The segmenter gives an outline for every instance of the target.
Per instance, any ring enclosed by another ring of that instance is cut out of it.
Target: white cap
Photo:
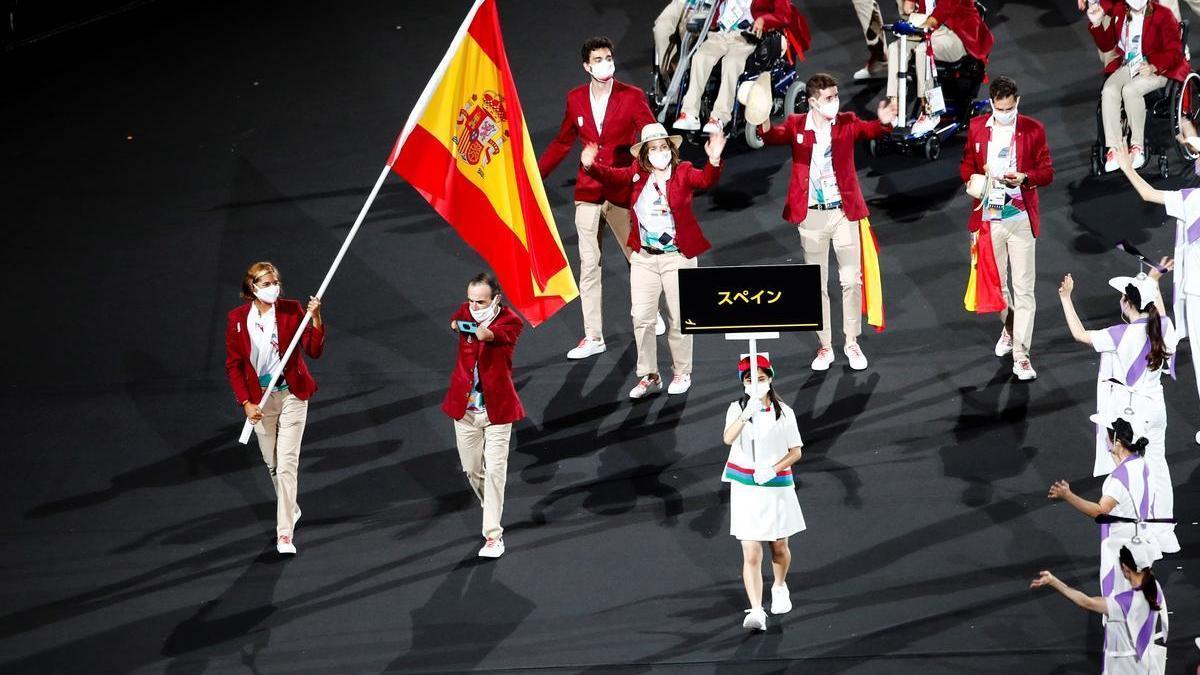
[[[1106,429],[1112,430],[1114,422],[1118,419],[1123,419],[1131,425],[1135,442],[1140,438],[1146,438],[1148,429],[1145,419],[1141,416],[1124,414],[1114,415],[1101,412],[1097,412],[1089,417],[1090,421]]]
[[[1143,274],[1137,277],[1121,276],[1111,278],[1108,284],[1124,296],[1127,286],[1132,285],[1136,288],[1140,296],[1141,306],[1137,310],[1145,310],[1156,298],[1158,294],[1158,286],[1157,281]]]

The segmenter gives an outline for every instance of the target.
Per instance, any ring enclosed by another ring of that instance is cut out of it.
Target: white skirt
[[[778,487],[751,486],[736,482],[730,482],[730,534],[741,541],[773,541],[784,538],[805,530],[806,526],[794,486]]]

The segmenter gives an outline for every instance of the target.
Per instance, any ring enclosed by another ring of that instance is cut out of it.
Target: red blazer
[[[752,0],[750,10],[752,19],[756,20],[760,18],[764,20],[764,32],[782,30],[788,27],[794,10],[791,5],[789,0]],[[718,27],[720,16],[720,7],[711,13],[710,30],[714,30]]]
[[[251,343],[246,324],[251,304],[247,302],[227,313],[226,347],[227,353],[225,367],[234,395],[239,405],[248,400],[257,404],[262,396],[262,388],[259,382],[259,376],[251,359]],[[308,400],[318,388],[300,352],[296,350],[285,365],[282,376],[293,395],[302,400]],[[280,298],[275,303],[276,321],[281,350],[286,350],[306,312],[305,306],[296,300]],[[324,326],[317,328],[310,323],[301,338],[300,347],[313,359],[322,357],[325,343]]]
[[[585,143],[594,143],[599,145],[597,160],[616,167],[628,166],[634,161],[629,149],[640,137],[642,127],[655,121],[647,103],[646,96],[639,88],[614,80],[605,114],[602,133],[597,131],[590,103],[589,85],[583,85],[571,90],[567,96],[566,111],[558,134],[542,154],[538,161],[540,174],[544,180],[554,170],[570,151],[577,136]],[[576,201],[598,204],[607,201],[624,208],[629,205],[629,185],[606,187],[580,168],[577,175],[574,197]]]
[[[451,375],[449,388],[442,405],[443,412],[456,421],[465,417],[467,404],[474,380],[473,372],[477,363],[484,396],[484,403],[489,421],[494,424],[506,424],[516,422],[526,416],[512,380],[512,357],[515,346],[524,326],[522,319],[510,309],[502,306],[499,314],[488,327],[496,336],[491,342],[482,342],[470,334],[459,333],[457,361]],[[452,321],[474,321],[465,302],[453,316]]]
[[[867,121],[850,112],[839,112],[831,131],[831,138],[833,166],[842,200],[842,207],[848,220],[855,221],[868,217],[869,212],[862,196],[854,160],[854,143],[859,140],[880,138],[890,128],[875,120]],[[762,136],[767,145],[791,145],[793,162],[787,200],[783,213],[786,222],[800,224],[806,219],[808,210],[809,170],[815,135],[813,131],[805,129],[807,114],[793,114],[788,116],[783,125],[774,126]]]
[[[675,166],[667,183],[667,201],[674,217],[676,230],[676,244],[681,254],[688,258],[694,258],[711,248],[711,244],[705,237],[694,214],[692,204],[694,191],[711,188],[719,179],[721,168],[707,161],[703,170],[695,168],[691,162],[683,161]],[[631,185],[631,226],[627,244],[632,251],[640,251],[642,247],[638,217],[632,207],[649,181],[649,175],[636,166],[618,168],[605,166],[595,162],[587,171],[607,185]]]
[[[1184,59],[1179,23],[1170,10],[1164,7],[1154,0],[1149,0],[1143,25],[1142,50],[1146,58],[1156,69],[1159,74],[1176,81],[1183,81],[1191,70]],[[1127,6],[1123,0],[1118,0],[1110,5],[1105,5],[1107,14],[1112,18],[1106,28],[1103,24],[1096,27],[1088,27],[1098,49],[1103,52],[1115,51],[1117,55],[1105,65],[1105,73],[1110,74],[1123,64],[1125,54],[1118,46],[1127,16]]]
[[[1018,115],[1015,134],[1017,153],[1017,171],[1027,175],[1025,183],[1020,187],[1034,236],[1039,236],[1039,205],[1037,188],[1051,183],[1054,177],[1054,171],[1043,125],[1033,118],[1023,115]],[[988,155],[988,146],[990,138],[990,128],[986,125],[990,116],[978,116],[971,120],[960,168],[960,176],[965,184],[972,174],[983,174]],[[978,231],[983,221],[983,210],[976,210],[981,200],[973,200],[968,226],[971,232]]]
[[[960,39],[966,52],[977,59],[987,62],[995,39],[979,14],[973,0],[938,0],[934,10],[930,15],[939,26],[944,25]],[[918,12],[925,13],[925,0],[917,0]]]

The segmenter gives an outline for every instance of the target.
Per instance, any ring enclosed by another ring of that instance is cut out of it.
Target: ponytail
[[[1150,440],[1144,437],[1140,437],[1135,440],[1132,425],[1124,419],[1119,418],[1113,421],[1110,432],[1113,440],[1118,442],[1127,449],[1139,456],[1143,456]]]
[[[1151,370],[1157,370],[1163,368],[1168,358],[1164,339],[1161,316],[1155,303],[1151,303],[1147,310],[1147,324],[1146,328],[1151,347],[1150,351],[1147,357],[1147,367]]]

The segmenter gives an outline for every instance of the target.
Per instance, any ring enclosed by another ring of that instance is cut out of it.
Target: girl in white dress
[[[1138,419],[1148,441],[1145,454],[1155,482],[1154,491],[1161,496],[1157,506],[1162,517],[1173,513],[1173,494],[1170,473],[1165,457],[1166,408],[1161,381],[1162,372],[1173,374],[1174,355],[1179,341],[1171,319],[1166,316],[1157,283],[1162,274],[1156,269],[1144,277],[1115,277],[1108,284],[1121,294],[1120,306],[1124,322],[1101,330],[1085,330],[1072,304],[1073,279],[1067,274],[1060,287],[1060,296],[1068,324],[1075,339],[1094,348],[1101,356],[1097,382],[1097,409],[1101,415],[1111,418]],[[1115,467],[1109,452],[1108,431],[1096,425],[1094,476],[1109,475]],[[1168,270],[1174,267],[1171,258],[1163,258],[1160,266]]]
[[[762,606],[763,586],[761,567],[763,541],[770,544],[774,581],[771,594],[771,612],[776,615],[788,612],[792,607],[786,580],[791,560],[787,537],[807,529],[796,494],[791,466],[801,458],[802,442],[793,410],[780,401],[771,384],[775,372],[766,356],[758,355],[756,370],[758,396],[751,401],[752,382],[749,357],[739,363],[739,375],[746,392],[739,400],[731,403],[726,414],[724,442],[731,446],[721,481],[730,483],[730,512],[731,534],[741,541],[743,553],[742,575],[750,606],[742,626],[754,630],[766,630],[766,614]]]
[[[1140,547],[1131,543],[1120,548],[1119,555],[1120,572],[1130,589],[1110,597],[1091,597],[1065,584],[1048,571],[1042,571],[1031,583],[1030,588],[1050,586],[1082,608],[1103,615],[1105,627],[1103,675],[1157,675],[1165,673],[1167,651],[1165,645],[1168,629],[1168,614],[1165,597],[1151,570],[1151,564]]]

